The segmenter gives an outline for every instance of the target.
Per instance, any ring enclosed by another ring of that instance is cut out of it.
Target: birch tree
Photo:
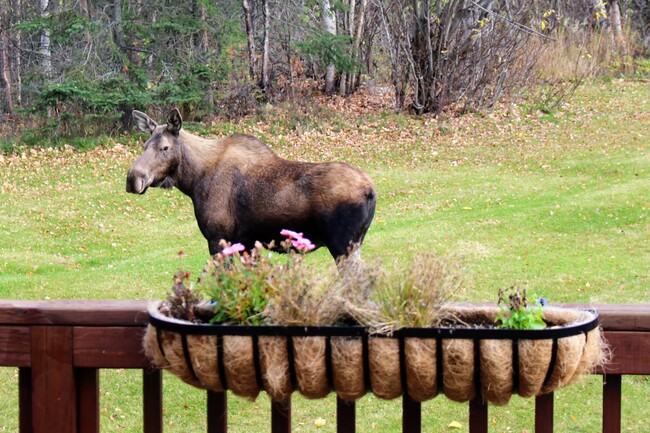
[[[41,31],[40,40],[40,51],[39,49],[40,59],[41,71],[46,79],[51,79],[53,74],[52,63],[52,59],[50,47],[51,46],[50,29],[46,24]],[[46,19],[48,18],[49,14],[48,10],[49,0],[39,0],[39,11],[41,18]]]
[[[322,27],[325,32],[333,35],[337,35],[335,15],[329,0],[321,0],[321,17]],[[334,64],[331,64],[326,66],[325,83],[325,93],[329,95],[334,93],[336,73],[336,68]]]
[[[245,17],[245,26],[247,38],[249,65],[249,73],[251,81],[255,82],[256,78],[256,67],[257,59],[255,35],[253,15],[252,6],[250,0],[243,0],[242,4],[243,6]]]
[[[0,76],[4,85],[5,91],[6,107],[5,107],[8,113],[12,113],[14,110],[14,105],[12,91],[12,83],[7,53],[8,49],[8,33],[3,25],[4,17],[4,13],[0,15]],[[0,114],[1,116],[3,107],[0,105]]]
[[[18,106],[22,106],[22,75],[23,71],[22,64],[22,54],[20,48],[22,44],[22,31],[18,28],[13,34],[13,55],[10,56],[11,74],[14,78],[12,81],[15,85],[15,90],[16,102]],[[20,23],[20,16],[22,9],[22,0],[14,0],[13,5],[13,10],[14,12],[13,23]],[[7,47],[8,51],[11,47]]]
[[[270,83],[270,35],[271,30],[270,27],[270,21],[271,23],[269,0],[263,0],[263,8],[264,28],[263,41],[262,62],[261,83],[261,87],[266,97],[268,98],[268,91]]]
[[[368,0],[361,0],[359,4],[359,13],[353,38],[353,45],[352,58],[355,59],[355,66],[351,74],[351,79],[346,93],[351,93],[359,84],[358,66],[361,62],[360,53],[360,45],[365,31],[366,19],[366,14],[368,6]]]
[[[621,13],[619,0],[610,0],[610,11],[609,15],[611,24],[612,37],[614,44],[619,50],[625,48],[625,39],[623,35]]]

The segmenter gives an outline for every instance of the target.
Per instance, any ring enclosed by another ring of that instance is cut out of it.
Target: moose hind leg
[[[359,254],[359,250],[374,214],[374,209],[370,209],[364,205],[345,204],[339,206],[330,218],[328,225],[329,238],[327,246],[332,256],[337,260],[342,257],[346,257],[351,253]]]

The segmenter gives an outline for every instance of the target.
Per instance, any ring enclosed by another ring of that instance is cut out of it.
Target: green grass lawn
[[[438,119],[409,117],[379,108],[357,116],[323,107],[305,114],[295,107],[291,116],[279,109],[263,120],[249,119],[198,130],[207,135],[241,131],[262,137],[283,157],[315,161],[344,160],[369,172],[377,184],[379,198],[375,220],[366,238],[362,256],[390,263],[427,250],[455,257],[463,263],[467,279],[465,294],[470,301],[496,301],[498,289],[517,283],[554,302],[605,303],[648,303],[650,297],[650,87],[647,82],[618,81],[585,85],[565,107],[551,114],[525,114],[520,106],[504,105],[491,114]],[[207,245],[196,226],[190,201],[177,191],[150,190],[144,197],[125,193],[125,172],[140,150],[137,146],[112,143],[83,153],[69,149],[24,149],[0,156],[0,299],[158,299],[170,287],[172,275],[180,265],[197,275],[208,256]],[[102,371],[102,431],[141,431],[141,400],[138,371]],[[593,432],[599,430],[601,377],[595,377],[556,394],[556,423],[558,432]],[[166,375],[165,412],[166,432],[200,431],[205,422],[203,395]],[[358,403],[359,431],[399,431],[400,401],[385,402],[368,395]],[[314,403],[295,396],[294,431],[334,431],[334,398]],[[624,431],[649,431],[638,415],[649,404],[650,384],[647,378],[624,378]],[[490,408],[491,432],[533,431],[532,401],[516,398],[506,408]],[[232,431],[268,431],[268,399],[263,395],[254,403],[231,397]],[[467,432],[467,407],[440,397],[424,404],[424,431],[446,431],[451,421],[459,421]],[[17,398],[15,369],[0,369],[0,391],[9,397],[0,400],[0,432],[17,430]],[[308,258],[323,269],[334,263],[323,249]],[[314,427],[315,418],[326,419],[325,427]],[[177,255],[181,249],[187,254],[181,261]]]

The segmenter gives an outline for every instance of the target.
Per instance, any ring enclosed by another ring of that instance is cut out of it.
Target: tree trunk
[[[0,23],[0,75],[5,86],[5,94],[7,107],[6,108],[8,113],[12,113],[14,109],[14,106],[12,94],[12,83],[11,76],[9,72],[8,58],[7,54],[8,40],[9,39],[7,34],[2,27],[2,23]],[[0,108],[0,114],[2,113],[1,106]]]
[[[418,0],[412,0],[413,16],[412,15],[414,32],[411,51],[415,65],[413,72],[414,78],[414,95],[412,104],[417,113],[421,114],[424,110],[426,103],[426,94],[427,94],[425,82],[426,76],[430,66],[425,54],[426,40],[429,36],[428,26],[425,21],[427,4],[425,0],[422,5]]]
[[[49,28],[44,27],[40,36],[40,48],[39,52],[41,57],[40,64],[43,75],[48,81],[53,75],[50,45],[51,45],[50,32]],[[49,15],[48,8],[49,0],[40,0],[39,5],[40,6],[39,13],[42,18],[47,18]]]
[[[16,55],[12,56],[13,60],[13,75],[15,78],[16,101],[19,107],[22,106],[22,54],[19,49],[14,49]],[[17,47],[21,47],[21,42],[22,36],[21,31],[17,31],[16,36],[16,41]]]
[[[131,34],[129,38],[124,42],[127,47],[128,45],[127,54],[130,62],[137,67],[141,67],[143,64],[143,59],[140,51],[144,45],[142,39],[136,38],[137,32],[135,34]],[[127,3],[136,16],[143,16],[144,14],[143,0],[127,0]]]
[[[113,5],[113,38],[114,42],[120,49],[124,49],[125,47],[123,35],[122,14],[122,0],[114,0]]]
[[[347,32],[351,40],[354,38],[355,30],[355,24],[356,0],[349,0],[346,5],[348,8],[346,23],[347,23]],[[341,75],[339,87],[339,96],[346,96],[348,93],[348,87],[352,80],[349,73],[347,71],[343,71]]]
[[[20,49],[22,44],[22,34],[21,30],[16,30],[14,40],[15,47],[13,51],[13,55],[8,56],[12,59],[11,63],[13,74],[13,81],[15,85],[15,90],[16,102],[18,106],[22,106],[22,54]],[[14,0],[14,14],[15,12],[14,24],[20,23],[21,12],[22,8],[22,0]]]
[[[147,65],[150,69],[154,67],[154,56],[153,51],[147,58],[146,63]],[[152,26],[156,24],[157,22],[157,9],[156,11],[155,9],[151,11],[151,15],[150,22]]]
[[[264,29],[263,47],[262,66],[262,70],[261,87],[265,95],[267,95],[268,87],[269,87],[270,73],[269,69],[270,67],[269,51],[270,39],[270,19],[269,0],[263,0]]]
[[[207,8],[203,2],[198,2],[197,9],[197,18],[201,24],[201,29],[199,32],[197,43],[197,50],[201,53],[207,52],[209,49],[209,40],[207,22]]]
[[[407,33],[404,21],[395,16],[396,14],[390,11],[390,7],[396,7],[401,4],[394,3],[386,5],[380,0],[375,3],[379,8],[379,15],[386,40],[387,50],[389,56],[391,68],[391,80],[395,93],[395,105],[397,111],[402,111],[405,97],[405,80],[404,73],[405,69],[404,54],[408,54],[401,49],[399,38],[404,34]]]
[[[295,102],[295,90],[293,84],[293,66],[291,56],[291,52],[292,38],[291,27],[289,27],[287,34],[286,51],[288,71],[288,83],[287,81],[289,91],[288,91],[291,103]]]
[[[339,95],[342,96],[346,96],[347,92],[346,91],[347,89],[348,73],[343,71],[341,73],[339,87]]]
[[[367,5],[367,0],[361,0],[359,7],[359,16],[357,20],[354,38],[353,41],[353,49],[352,56],[356,63],[361,64],[360,53],[360,45],[365,29],[365,20]],[[354,86],[358,86],[359,81],[358,76],[358,67],[356,64],[351,74],[351,79],[349,80],[348,93],[351,93],[355,90]]]
[[[249,72],[251,81],[255,82],[256,70],[256,47],[253,23],[253,17],[251,5],[249,0],[243,0],[243,7],[245,14],[245,21],[246,31],[248,43],[249,65]]]
[[[428,110],[433,110],[435,107],[435,91],[436,83],[434,59],[431,37],[431,7],[430,0],[423,0],[422,9],[422,18],[421,18],[423,34],[426,50],[426,61],[427,65],[425,82],[427,87],[426,101]]]
[[[81,17],[85,20],[90,20],[90,17],[88,0],[79,0],[79,8]],[[91,38],[91,34],[87,28],[84,28],[83,34],[84,38],[84,42],[90,43]]]
[[[620,0],[610,0],[610,12],[609,16],[611,25],[611,29],[614,42],[617,49],[620,50],[625,48],[625,42],[622,29],[621,17],[620,4]]]
[[[14,112],[14,103],[13,94],[14,84],[12,79],[11,70],[12,66],[9,51],[11,46],[10,42],[12,34],[11,30],[13,18],[12,14],[11,5],[7,3],[0,4],[0,83],[4,83],[5,95],[6,104],[0,104],[0,120],[4,110],[9,113]]]
[[[321,0],[321,18],[324,31],[333,35],[336,35],[336,27],[335,16],[330,4],[330,0]],[[335,85],[335,81],[336,69],[334,65],[327,65],[325,79],[326,82],[325,87],[325,93],[329,95],[333,94]]]

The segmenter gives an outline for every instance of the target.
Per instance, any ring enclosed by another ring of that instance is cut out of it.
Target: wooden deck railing
[[[141,342],[147,320],[145,301],[0,301],[0,366],[19,367],[19,417],[20,433],[94,433],[100,431],[99,390],[99,369],[123,368],[143,370],[143,399],[144,433],[162,432],[162,373],[152,368],[142,353]],[[597,305],[606,337],[613,351],[613,359],[604,372],[602,433],[621,433],[621,375],[650,375],[650,304],[638,305]],[[227,398],[225,393],[207,392],[207,431],[211,432],[227,432]],[[553,432],[553,394],[537,398],[535,405],[535,432],[540,433]],[[291,401],[273,402],[271,410],[271,430],[275,433],[285,433],[291,430]],[[477,400],[469,403],[470,433],[486,433],[488,424],[488,406]],[[404,398],[403,403],[403,432],[421,432],[421,405]],[[337,401],[337,432],[355,432],[355,405]]]

